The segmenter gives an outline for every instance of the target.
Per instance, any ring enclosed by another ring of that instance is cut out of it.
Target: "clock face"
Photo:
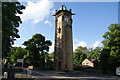
[[[68,22],[68,18],[63,19],[66,21],[64,22]]]

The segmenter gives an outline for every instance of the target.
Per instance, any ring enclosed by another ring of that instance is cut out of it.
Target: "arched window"
[[[65,22],[68,22],[68,18],[65,18]]]
[[[58,17],[58,22],[61,22],[61,17]]]

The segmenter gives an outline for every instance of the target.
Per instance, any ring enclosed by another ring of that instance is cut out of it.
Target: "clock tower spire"
[[[63,70],[73,71],[73,46],[72,31],[72,15],[74,15],[71,10],[71,8],[69,11],[65,5],[62,5],[60,9],[55,11],[57,12],[54,14],[55,18],[55,41],[54,56],[54,64],[55,70],[56,70],[65,71]]]

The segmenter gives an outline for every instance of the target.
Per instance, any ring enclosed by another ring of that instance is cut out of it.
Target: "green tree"
[[[100,60],[100,67],[103,73],[107,73],[107,71],[109,67],[108,61],[110,53],[110,50],[105,48],[101,51]]]
[[[73,58],[73,62],[75,65],[79,65],[82,64],[82,61],[87,58],[90,59],[99,59],[100,57],[101,52],[102,48],[103,47],[96,47],[95,49],[91,48],[83,47],[79,46],[75,51],[73,54],[74,60]],[[98,64],[99,64],[99,63],[98,62]]]
[[[19,47],[14,47],[10,49],[10,53],[8,55],[10,56],[8,58],[10,59],[10,63],[16,63],[17,61],[17,59],[21,59],[24,58],[24,57],[27,53],[26,49]]]
[[[53,70],[54,66],[53,68],[53,56],[50,54],[45,54],[45,68],[48,70]]]
[[[25,7],[25,6],[22,5],[18,2],[3,2],[2,5],[2,50],[3,54],[2,57],[5,58],[9,55],[6,54],[11,51],[10,50],[11,45],[13,45],[15,40],[17,39],[15,38],[20,38],[19,33],[18,35],[19,30],[17,29],[19,26],[21,22],[22,24],[22,22],[19,16],[16,16],[16,14],[22,14],[21,10],[26,8]]]
[[[50,53],[49,52],[49,56],[52,57],[50,58],[54,60],[54,52]]]
[[[102,47],[96,47],[95,49],[91,48],[88,50],[87,54],[87,58],[92,59],[99,59],[101,53]]]
[[[119,48],[120,42],[120,24],[111,24],[108,28],[109,32],[108,30],[103,36],[104,40],[102,42],[104,46],[104,48],[108,49],[110,52],[109,53],[109,57],[107,62],[105,63],[108,63],[112,66],[110,66],[112,71],[116,72],[115,71],[115,68],[119,66],[120,66],[120,46]],[[103,52],[102,54],[107,54]]]
[[[45,37],[43,35],[39,34],[36,34],[32,36],[32,38],[27,41],[26,41],[22,44],[27,47],[26,48],[28,51],[27,55],[29,55],[25,58],[28,58],[28,62],[31,62],[29,63],[37,67],[39,66],[40,67],[43,69],[45,66],[45,54],[47,54],[49,50],[49,45],[50,47],[52,43],[50,42],[52,41],[46,40],[45,41]]]
[[[76,65],[80,65],[85,58],[87,58],[86,51],[87,53],[87,49],[88,48],[84,47],[79,46],[75,51],[73,54],[74,60],[73,58],[73,63]]]

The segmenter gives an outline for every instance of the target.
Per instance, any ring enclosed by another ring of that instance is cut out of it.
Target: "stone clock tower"
[[[54,16],[55,16],[55,42],[54,57],[54,66],[55,70],[56,70],[65,71],[63,70],[73,71],[73,46],[72,31],[72,15],[74,15],[71,11],[71,9],[69,10],[68,11],[65,5],[61,5],[63,6],[58,10],[56,10],[56,12]]]

